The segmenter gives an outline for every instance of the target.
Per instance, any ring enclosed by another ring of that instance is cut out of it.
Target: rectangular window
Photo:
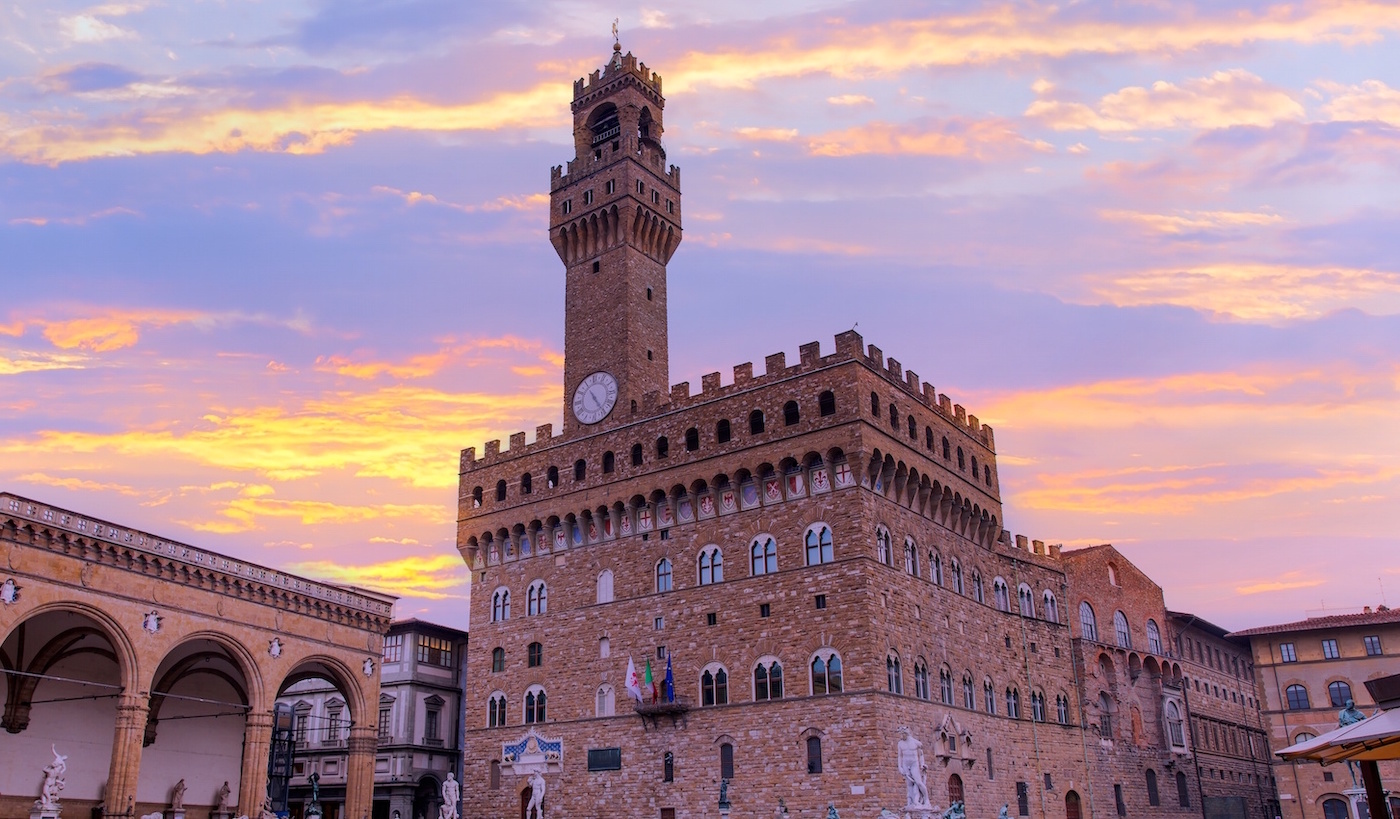
[[[655,617],[654,620],[654,630],[660,631],[664,629],[664,617]]]
[[[388,741],[391,737],[391,709],[387,708],[381,708],[379,712],[378,731],[378,738],[381,743]]]
[[[605,748],[603,749],[589,749],[587,753],[587,770],[591,772],[620,770],[622,766],[621,761],[621,748]]]
[[[571,200],[564,200],[561,206],[561,210],[562,214],[567,215],[571,213],[572,209],[572,204]]]
[[[666,203],[666,209],[668,214],[674,213],[674,205],[673,201],[668,199]]]
[[[1016,782],[1016,788],[1019,816],[1030,816],[1029,803],[1029,796],[1028,783],[1024,782]]]
[[[1334,639],[1323,639],[1322,644],[1324,658],[1329,659],[1337,659],[1339,656],[1337,641]]]
[[[1365,650],[1368,656],[1380,656],[1382,652],[1380,637],[1378,636],[1368,636],[1364,637]]]
[[[820,594],[815,596],[815,609],[825,609],[827,604],[826,595]]]
[[[720,745],[720,756],[721,778],[733,781],[735,768],[734,759],[734,750],[732,744],[725,743]]]
[[[425,740],[441,740],[440,727],[440,710],[431,708],[426,710],[425,718],[424,735]]]
[[[717,613],[713,612],[706,614],[707,620],[707,626],[713,626],[717,625]]]
[[[1296,653],[1294,643],[1280,643],[1280,654],[1283,662],[1290,663],[1297,661]]]
[[[771,609],[770,604],[766,603],[762,603],[760,606],[760,617],[765,618],[769,617],[771,613]]]
[[[1117,816],[1126,816],[1127,814],[1122,785],[1115,783],[1114,788]]]
[[[402,661],[403,645],[403,634],[388,635],[384,638],[382,660],[385,663],[394,663]]]
[[[417,662],[444,667],[452,667],[452,652],[450,643],[447,639],[418,634],[417,641]]]
[[[658,660],[664,660],[666,657],[666,646],[657,646],[656,652]]]
[[[659,204],[660,200],[660,196],[659,191],[653,190],[651,198],[653,204]]]
[[[616,188],[616,184],[615,180],[607,180],[605,187],[606,193],[610,195],[615,193]]]
[[[585,205],[591,204],[594,197],[593,192],[591,189],[584,192],[583,197]]]
[[[660,819],[676,819],[676,812],[674,808],[660,808]]]
[[[643,180],[637,180],[636,185],[638,194],[641,194],[645,192],[645,185]]]

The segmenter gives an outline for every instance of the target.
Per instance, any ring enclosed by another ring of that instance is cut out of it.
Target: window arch
[[[1324,819],[1348,819],[1350,813],[1346,801],[1336,798],[1329,798],[1324,801],[1322,807],[1323,807]]]
[[[870,397],[872,415],[878,418],[881,413],[881,408],[880,400],[876,392],[872,391]]]
[[[887,656],[887,675],[888,689],[891,693],[903,695],[902,672],[900,659],[897,653],[890,652]]]
[[[749,415],[749,422],[750,434],[762,434],[765,430],[765,420],[763,410],[755,409]]]
[[[993,580],[994,603],[997,609],[1006,612],[1010,612],[1009,590],[1005,581],[999,576]]]
[[[655,584],[657,593],[662,593],[671,591],[673,587],[673,574],[671,561],[667,558],[663,558],[655,565]]]
[[[982,581],[979,570],[974,568],[972,575],[973,598],[979,603],[985,603],[984,587]]]
[[[975,482],[979,475],[979,471],[977,459],[975,455],[971,455],[970,458],[971,473],[974,481]]]
[[[925,446],[927,450],[932,451],[934,450],[934,438],[932,428],[925,426]]]
[[[952,670],[945,665],[939,669],[940,695],[940,702],[947,705],[953,705],[954,701]]]
[[[524,708],[524,724],[538,724],[546,722],[546,692],[542,686],[535,685],[527,689]]]
[[[963,706],[971,711],[976,707],[975,699],[974,683],[970,672],[966,672],[963,677],[962,683],[963,693]]]
[[[596,591],[596,602],[600,604],[613,602],[614,598],[614,577],[613,572],[609,569],[605,569],[597,576]]]
[[[1059,618],[1057,598],[1051,590],[1047,589],[1043,593],[1042,598],[1044,614],[1046,620],[1057,623],[1059,622]]]
[[[892,545],[891,536],[889,530],[882,525],[876,527],[877,560],[881,563],[888,566],[892,566]]]
[[[1089,602],[1085,601],[1080,603],[1079,614],[1081,630],[1081,638],[1097,642],[1098,638],[1096,623],[1096,618],[1092,607]]]
[[[948,783],[948,790],[950,803],[964,801],[964,789],[962,779],[958,774],[954,773],[949,776]]]
[[[965,594],[963,579],[962,567],[957,558],[950,558],[950,567],[952,578],[952,586],[954,591],[959,594]]]
[[[505,669],[505,651],[503,647],[497,647],[492,650],[492,673],[502,673]]]
[[[829,390],[820,393],[819,398],[819,414],[823,417],[834,415],[836,411],[836,400],[833,392]]]
[[[1148,619],[1146,623],[1146,630],[1148,642],[1148,651],[1155,654],[1163,654],[1163,651],[1159,627],[1153,619]]]
[[[1069,721],[1069,702],[1068,697],[1062,693],[1056,696],[1056,708],[1057,722],[1062,725],[1068,725]]]
[[[908,436],[910,440],[917,441],[918,433],[917,419],[911,414],[907,419]]]
[[[1341,708],[1347,705],[1348,700],[1352,700],[1352,692],[1349,683],[1339,680],[1329,684],[1328,688],[1330,701],[1332,706],[1337,708]]]
[[[643,465],[644,449],[640,443],[635,443],[631,449],[631,466],[638,467]]]
[[[785,403],[783,410],[785,426],[791,426],[797,424],[800,419],[800,412],[799,407],[796,401],[789,401]]]
[[[507,621],[510,617],[510,594],[509,590],[503,587],[498,589],[494,592],[493,597],[491,621],[496,622]]]
[[[603,659],[610,657],[610,639],[606,636],[604,636],[599,638],[599,657]]]
[[[542,658],[543,650],[542,643],[536,641],[530,643],[527,648],[527,667],[538,667],[542,666],[543,656]]]
[[[607,717],[615,715],[615,691],[612,685],[604,684],[597,690],[595,698],[595,715],[599,717]]]
[[[1107,692],[1101,691],[1098,698],[1098,704],[1100,712],[1100,733],[1102,738],[1107,739],[1113,739],[1112,724],[1112,703]]]
[[[702,706],[724,705],[728,703],[728,674],[724,666],[715,663],[706,666],[702,672],[700,680]]]
[[[941,440],[942,455],[945,460],[949,460],[951,456],[950,453],[950,443],[947,437],[943,437]]]
[[[930,699],[930,687],[929,674],[926,663],[921,657],[916,659],[913,668],[914,690],[914,694],[917,698],[926,700]]]
[[[756,576],[774,573],[777,571],[776,542],[772,535],[762,534],[753,539],[750,546],[751,564],[751,575]]]
[[[904,564],[906,573],[916,577],[920,576],[920,570],[917,545],[911,536],[907,536],[904,543]]]
[[[1185,746],[1183,723],[1180,710],[1174,702],[1168,701],[1165,709],[1168,728],[1169,740],[1173,746]]]
[[[496,487],[496,498],[497,502],[506,500],[507,490],[507,485],[505,480],[498,480]]]
[[[1020,700],[1019,689],[1012,687],[1008,687],[1005,692],[1006,706],[1007,716],[1013,719],[1020,719]]]
[[[659,436],[656,441],[656,456],[658,459],[667,458],[669,455],[669,441],[667,436]]]
[[[575,481],[583,481],[586,477],[586,460],[580,459],[574,463],[574,477]]]
[[[809,527],[804,537],[806,561],[806,565],[811,566],[834,562],[834,552],[832,532],[830,527],[823,523],[818,523]]]
[[[960,446],[956,448],[957,459],[957,463],[959,471],[964,471],[966,466],[964,452]]]
[[[1021,583],[1018,588],[1018,604],[1021,616],[1035,618],[1034,599],[1034,595],[1029,585],[1025,583]]]
[[[506,725],[506,698],[504,693],[497,691],[492,694],[488,700],[488,727],[501,727]]]
[[[723,581],[723,574],[722,553],[720,547],[716,545],[711,545],[702,549],[699,555],[698,562],[699,585],[709,585]]]
[[[783,699],[783,671],[781,663],[776,657],[767,656],[760,659],[754,667],[753,676],[755,701],[762,701]]]
[[[535,616],[547,613],[547,587],[544,580],[536,580],[530,584],[527,590],[527,616]]]
[[[697,451],[699,447],[699,434],[697,428],[692,427],[686,430],[684,438],[686,450],[692,452]]]
[[[1178,796],[1179,806],[1183,808],[1191,808],[1188,780],[1186,774],[1179,770],[1176,775],[1176,781]]]
[[[929,552],[929,561],[931,565],[931,576],[934,583],[940,587],[944,585],[943,566],[941,555],[936,549]]]
[[[730,441],[732,434],[730,421],[726,419],[721,419],[716,426],[716,438],[717,442],[722,444]]]
[[[1036,691],[1032,691],[1030,696],[1031,702],[1031,716],[1033,721],[1038,722],[1046,722],[1046,709],[1045,696],[1042,692]]]
[[[984,706],[986,713],[994,715],[997,713],[996,704],[996,696],[993,684],[990,678],[986,678],[983,685],[984,701]]]
[[[557,487],[559,482],[559,477],[558,468],[555,466],[551,466],[547,468],[546,477],[546,482],[547,488],[552,489]]]
[[[472,504],[473,508],[478,508],[482,506],[483,500],[483,489],[480,485],[473,488],[471,495],[472,497]]]
[[[809,774],[818,774],[823,773],[821,737],[813,735],[806,738],[807,762],[807,770]]]
[[[1145,772],[1145,781],[1149,806],[1160,806],[1160,797],[1157,776],[1155,770],[1148,768]]]
[[[1127,618],[1121,610],[1116,610],[1114,616],[1114,623],[1116,646],[1123,648],[1131,648],[1131,636],[1128,624]]]
[[[891,428],[897,432],[899,427],[899,415],[896,403],[892,402],[889,405],[889,419]]]
[[[831,649],[825,649],[815,652],[809,665],[811,672],[811,694],[816,695],[839,693],[843,691],[843,672],[842,661],[839,653]]]
[[[602,471],[606,474],[612,474],[615,470],[615,456],[614,452],[609,450],[604,453],[602,459]]]

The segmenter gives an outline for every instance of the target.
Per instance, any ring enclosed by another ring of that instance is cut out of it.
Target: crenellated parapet
[[[573,90],[573,104],[575,108],[587,106],[595,96],[613,90],[617,84],[631,82],[654,93],[658,100],[662,98],[662,79],[660,75],[649,70],[645,63],[638,60],[631,52],[621,53],[620,45],[615,45],[613,57],[604,68],[592,72],[585,78],[580,78],[574,81]]]

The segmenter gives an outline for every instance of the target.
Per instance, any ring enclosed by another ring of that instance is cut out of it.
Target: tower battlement
[[[604,68],[592,72],[585,78],[580,78],[574,81],[574,105],[586,104],[585,99],[595,93],[601,93],[614,83],[627,79],[634,79],[644,86],[653,90],[657,96],[662,95],[662,79],[659,74],[650,71],[644,62],[640,62],[630,51],[622,55],[620,44],[615,44],[612,58]]]

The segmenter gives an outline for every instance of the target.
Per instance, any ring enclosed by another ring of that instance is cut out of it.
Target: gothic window
[[[1347,705],[1347,701],[1352,699],[1352,692],[1348,683],[1344,681],[1333,681],[1328,687],[1330,701],[1332,706],[1338,708],[1342,708]]]
[[[776,543],[773,537],[769,535],[760,535],[753,540],[750,547],[751,559],[751,575],[756,576],[777,572]]]
[[[1058,606],[1056,597],[1050,590],[1046,589],[1043,593],[1042,599],[1045,619],[1051,622],[1059,622]]]
[[[1043,692],[1033,691],[1031,694],[1032,720],[1036,722],[1046,722],[1045,698]]]
[[[789,401],[785,403],[783,410],[785,426],[791,426],[797,424],[800,419],[800,414],[799,407],[796,401]]]
[[[912,537],[907,537],[904,546],[904,561],[906,573],[918,577],[920,572],[917,547]]]
[[[1159,627],[1154,620],[1149,619],[1146,624],[1146,629],[1148,641],[1148,650],[1155,654],[1163,654],[1163,651]]]
[[[558,486],[559,478],[557,466],[550,466],[547,470],[546,477],[547,475],[547,488],[553,489]]]
[[[806,565],[811,566],[829,563],[834,560],[832,532],[829,526],[820,523],[808,528],[805,537],[805,543]]]
[[[888,529],[883,526],[877,526],[876,533],[877,557],[880,563],[887,565],[892,565],[892,549],[891,536]]]
[[[822,759],[822,749],[820,737],[815,736],[811,736],[806,739],[807,757],[807,770],[809,774],[819,774],[823,772]]]
[[[1172,702],[1168,702],[1166,706],[1166,719],[1168,727],[1169,738],[1172,745],[1177,746],[1185,746],[1183,727],[1183,723],[1180,711],[1176,704]]]
[[[598,575],[596,587],[596,602],[600,604],[613,602],[614,598],[614,578],[612,570],[604,570]]]
[[[1112,726],[1112,704],[1108,694],[1105,692],[1101,692],[1098,699],[1100,714],[1100,729],[1101,737],[1105,739],[1113,739]]]
[[[699,585],[708,585],[723,582],[722,552],[717,545],[710,545],[701,550],[699,557]]]
[[[754,697],[755,701],[777,700],[783,698],[783,672],[781,664],[776,658],[768,657],[761,659],[755,667],[754,672]]]
[[[1122,648],[1131,648],[1131,636],[1127,619],[1122,610],[1117,610],[1114,615],[1114,622],[1116,645]]]
[[[604,636],[599,639],[599,657],[605,659],[610,657],[610,641],[608,637]]]
[[[929,561],[931,565],[932,578],[934,583],[939,586],[943,586],[944,581],[943,572],[943,566],[940,554],[936,550],[929,553]]]
[[[918,429],[917,428],[917,422],[914,416],[911,414],[907,420],[908,433],[910,440],[917,440]]]
[[[1150,806],[1160,806],[1160,799],[1157,776],[1155,771],[1149,768],[1145,772],[1145,776],[1148,801]]]
[[[726,669],[717,663],[705,668],[701,676],[701,702],[702,706],[724,705],[728,703],[728,677]]]
[[[525,724],[545,723],[546,719],[546,692],[540,685],[530,686],[526,693],[524,711],[524,720]]]
[[[720,745],[720,775],[722,779],[733,780],[735,771],[734,756],[734,749],[732,744],[726,742]]]
[[[614,716],[615,712],[615,691],[613,686],[604,684],[596,692],[595,712],[598,717]]]
[[[631,452],[631,464],[635,467],[643,466],[643,456],[644,450],[641,444],[638,443],[633,445]]]
[[[889,405],[889,419],[891,427],[893,430],[897,431],[899,427],[899,415],[896,404],[892,402]]]
[[[963,706],[970,710],[975,709],[975,701],[974,684],[970,672],[965,674],[962,681],[963,693]]]
[[[1009,590],[1005,581],[1000,577],[996,577],[993,582],[994,599],[996,608],[1004,612],[1010,612],[1009,594]]]
[[[729,420],[721,420],[717,423],[716,430],[716,438],[718,443],[728,443],[731,439],[731,426]]]
[[[542,644],[536,641],[529,644],[527,648],[527,667],[540,667],[542,664]]]
[[[541,615],[547,613],[547,588],[544,580],[536,580],[527,589],[527,616]]]
[[[871,401],[871,411],[872,415],[878,418],[880,415],[880,400],[877,394],[872,391],[870,399]]]
[[[664,558],[656,564],[655,571],[656,591],[659,593],[664,592],[668,592],[672,590],[672,565],[669,559]]]
[[[480,508],[483,501],[483,489],[481,486],[473,487],[472,494],[472,504],[473,508]]]
[[[952,671],[946,665],[939,670],[940,690],[940,700],[943,704],[952,705],[954,700]]]
[[[984,464],[983,468],[984,482],[986,486],[992,486],[992,481],[990,469],[989,465]]]
[[[582,459],[578,459],[574,465],[574,479],[577,481],[581,481],[585,479],[586,475],[586,462]]]
[[[1069,722],[1069,706],[1068,697],[1063,694],[1059,694],[1056,699],[1057,717],[1057,722],[1062,725],[1067,725]]]
[[[521,476],[520,484],[522,496],[532,494],[532,477],[530,473],[526,473]]]
[[[1079,612],[1081,631],[1081,638],[1097,642],[1098,640],[1095,614],[1091,605],[1086,600],[1080,604]]]
[[[1178,794],[1179,806],[1183,808],[1190,808],[1190,799],[1188,781],[1185,773],[1179,770],[1176,775],[1176,781]],[[1345,812],[1340,819],[1345,819]]]
[[[500,588],[493,595],[492,615],[491,618],[492,622],[500,622],[508,620],[510,616],[510,593],[508,589]]]
[[[935,446],[933,432],[931,427],[925,427],[925,445],[927,450],[933,451]]]
[[[970,457],[971,473],[975,482],[979,474],[978,463],[975,455]]]
[[[950,441],[944,436],[941,440],[942,455],[945,460],[950,460]]]
[[[497,482],[496,491],[496,501],[503,501],[506,499],[507,485],[503,479]]]
[[[996,696],[992,682],[989,678],[984,680],[984,707],[987,713],[994,715],[996,714]]]
[[[659,459],[668,457],[669,453],[669,442],[667,436],[659,436],[656,442],[656,457]]]
[[[913,670],[914,688],[914,695],[918,698],[926,700],[930,699],[929,673],[926,665],[922,658],[917,658],[915,662]]]
[[[1018,603],[1021,616],[1026,617],[1035,617],[1034,602],[1034,596],[1032,591],[1028,584],[1022,583],[1018,588]]]
[[[950,567],[952,578],[952,586],[954,591],[959,594],[964,594],[964,588],[962,568],[960,562],[955,558],[950,558]]]
[[[959,446],[956,451],[957,455],[957,464],[960,471],[964,471],[966,466],[964,453],[962,448]]]
[[[751,434],[762,434],[765,430],[765,421],[763,411],[756,409],[749,414],[749,426]]]
[[[842,663],[839,654],[832,650],[827,649],[818,652],[814,655],[810,665],[811,671],[812,694],[817,695],[843,692],[843,678]]]
[[[974,569],[972,575],[973,598],[979,603],[985,603],[984,587],[982,581],[979,570]]]
[[[1019,690],[1014,688],[1007,688],[1005,693],[1007,716],[1016,719],[1020,719],[1020,701]]]
[[[495,647],[492,652],[492,673],[502,673],[505,669],[505,652],[503,647]]]
[[[492,695],[488,701],[488,727],[501,727],[506,725],[506,698],[503,693],[497,692]]]
[[[891,654],[887,656],[887,675],[888,689],[891,693],[903,695],[902,674],[900,660],[897,654]]]
[[[834,415],[836,411],[836,400],[833,392],[828,390],[822,392],[819,396],[819,414],[823,417]]]
[[[697,451],[699,447],[699,434],[697,428],[692,427],[687,430],[685,434],[685,442],[686,450],[692,452]]]
[[[606,474],[612,474],[615,470],[615,454],[611,451],[607,451],[603,454],[602,461],[602,471]]]

